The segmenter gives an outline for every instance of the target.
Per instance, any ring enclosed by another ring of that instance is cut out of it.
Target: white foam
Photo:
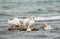
[[[36,21],[47,20],[55,20],[60,19],[60,16],[54,16],[50,17],[36,17],[35,19]]]

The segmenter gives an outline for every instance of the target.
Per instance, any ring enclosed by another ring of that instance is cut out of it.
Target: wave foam
[[[60,19],[60,16],[53,16],[51,17],[36,17],[35,19],[36,21],[40,21],[43,20],[41,21],[46,20],[55,20]]]

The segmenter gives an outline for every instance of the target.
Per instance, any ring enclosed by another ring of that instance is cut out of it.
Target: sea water
[[[0,0],[0,39],[60,39],[60,0]],[[25,31],[8,31],[8,26],[9,28],[7,21],[8,20],[15,17],[21,18],[19,17],[23,18],[28,16],[32,16],[31,15],[35,17],[34,20],[35,18],[36,24],[35,22],[35,27],[38,27],[39,29],[39,31],[33,31],[29,32]],[[40,25],[44,23],[45,23],[45,22],[50,25],[55,29],[51,30],[44,30],[40,29]]]

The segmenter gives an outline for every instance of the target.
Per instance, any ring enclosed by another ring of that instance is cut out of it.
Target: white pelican
[[[42,26],[43,29],[48,29],[46,30],[50,29],[54,29],[50,26],[52,25],[47,25],[45,22]]]
[[[20,19],[16,18],[15,18],[11,20],[8,20],[8,24],[12,26],[15,25],[22,25],[20,23]]]
[[[30,16],[28,17],[23,20],[23,25],[26,26],[29,24],[30,20],[34,19],[33,18],[33,16]]]
[[[29,20],[28,26],[34,26],[35,22],[34,20],[34,16],[30,16],[30,22]]]
[[[34,17],[33,16],[29,16],[30,20],[29,19],[27,31],[31,31],[31,30],[30,26],[34,26],[35,21],[34,23]]]

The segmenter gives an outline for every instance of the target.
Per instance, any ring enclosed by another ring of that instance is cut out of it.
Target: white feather
[[[20,20],[17,18],[12,19],[14,20],[8,20],[8,24],[11,25],[20,25]]]
[[[31,18],[27,18],[23,20],[23,25],[25,26],[29,23],[30,19]]]

